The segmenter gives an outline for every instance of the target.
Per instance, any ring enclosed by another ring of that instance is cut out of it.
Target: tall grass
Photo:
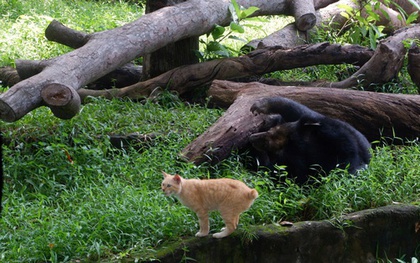
[[[420,148],[417,141],[403,146],[383,146],[375,148],[370,166],[356,177],[341,171],[335,171],[329,177],[321,179],[317,186],[298,186],[290,181],[279,183],[266,171],[250,172],[246,165],[249,160],[247,153],[233,153],[229,158],[214,166],[206,164],[199,166],[183,162],[178,155],[181,150],[221,116],[222,110],[184,103],[173,94],[165,93],[156,99],[141,103],[124,100],[91,99],[72,120],[56,119],[47,108],[39,108],[15,123],[0,123],[5,140],[4,153],[5,174],[4,209],[0,222],[0,262],[65,262],[117,260],[127,257],[141,259],[155,256],[156,251],[167,243],[185,236],[191,236],[197,231],[198,221],[193,213],[174,199],[163,196],[160,189],[161,171],[178,172],[186,178],[229,177],[242,180],[259,191],[260,196],[252,207],[241,218],[240,229],[252,224],[279,223],[282,219],[291,221],[327,219],[358,210],[399,202],[419,204],[420,200],[418,177],[420,169]],[[0,37],[1,65],[10,65],[15,58],[36,59],[49,58],[66,52],[67,48],[47,42],[43,37],[43,30],[51,19],[55,18],[73,28],[89,32],[111,28],[129,21],[143,13],[139,6],[116,1],[1,1]],[[132,147],[122,150],[114,149],[108,137],[112,134],[126,134],[133,132],[157,135],[153,141],[143,144],[140,150]],[[218,214],[213,214],[210,223],[213,231],[223,226]]]

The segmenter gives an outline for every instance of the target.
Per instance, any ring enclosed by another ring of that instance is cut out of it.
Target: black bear
[[[363,134],[347,123],[336,119],[330,118],[312,110],[292,100],[281,97],[272,97],[259,100],[252,105],[251,110],[254,113],[266,114],[264,127],[257,133],[250,135],[250,142],[257,151],[257,157],[262,165],[272,168],[275,164],[280,165],[285,165],[288,176],[295,179],[296,183],[301,184],[308,181],[310,177],[322,173],[328,174],[334,168],[348,169],[349,173],[354,173],[368,164],[370,160],[370,144]]]

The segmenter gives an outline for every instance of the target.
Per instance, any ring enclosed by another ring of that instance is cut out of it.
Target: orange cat
[[[212,235],[216,238],[222,238],[231,234],[236,228],[238,224],[240,214],[246,210],[252,205],[254,200],[258,197],[258,193],[255,189],[251,189],[240,181],[226,178],[222,179],[211,179],[207,180],[191,179],[185,179],[178,175],[171,175],[163,172],[164,178],[161,187],[167,196],[174,194],[180,201],[180,202],[195,212],[199,219],[200,231],[195,235],[199,237],[207,236],[209,232],[209,220],[208,215],[209,211],[216,210],[220,212],[225,224],[221,232]]]

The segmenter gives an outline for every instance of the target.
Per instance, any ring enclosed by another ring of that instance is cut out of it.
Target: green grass
[[[249,185],[258,189],[260,196],[250,210],[242,216],[240,228],[253,224],[277,223],[283,220],[293,221],[327,219],[351,212],[398,202],[403,203],[415,203],[420,201],[420,191],[418,185],[418,172],[420,168],[420,148],[418,144],[402,146],[388,146],[376,148],[369,168],[354,177],[340,170],[321,180],[319,187],[298,186],[290,182],[278,184],[271,180],[265,172],[253,173],[246,169],[247,156],[243,154],[234,154],[228,159],[213,167],[206,164],[198,167],[181,161],[178,157],[180,150],[201,133],[221,115],[222,111],[178,102],[170,106],[149,102],[142,104],[128,101],[95,99],[84,107],[81,113],[69,121],[55,119],[47,108],[40,108],[15,123],[2,125],[5,137],[9,142],[5,148],[5,163],[6,181],[3,217],[0,223],[0,256],[7,262],[35,262],[44,261],[61,262],[70,259],[83,259],[116,258],[132,254],[138,257],[153,254],[161,245],[163,240],[173,241],[183,236],[191,236],[197,231],[198,223],[194,214],[171,198],[164,197],[160,190],[161,170],[180,173],[187,178],[204,177],[229,177],[243,180]],[[145,146],[141,152],[131,148],[125,151],[113,149],[109,142],[108,135],[129,132],[154,133],[159,136],[149,147]],[[211,222],[213,231],[223,226],[220,217],[214,213]],[[66,153],[71,156],[72,163]]]
[[[121,1],[117,4],[105,1],[76,1],[54,0],[27,1],[13,0],[0,0],[0,37],[0,66],[12,65],[15,59],[47,59],[68,52],[69,48],[47,40],[44,35],[44,32],[50,22],[54,19],[73,29],[82,31],[88,33],[110,29],[134,20],[143,14],[143,10],[140,6],[133,4],[129,4]]]
[[[183,162],[179,157],[179,152],[218,119],[224,111],[185,103],[172,94],[164,93],[155,100],[140,103],[124,100],[91,99],[77,116],[68,121],[55,118],[47,108],[39,108],[15,123],[0,123],[6,142],[4,149],[5,178],[4,209],[0,223],[0,262],[54,262],[116,260],[127,257],[143,258],[152,257],[166,244],[186,236],[193,236],[199,227],[196,216],[174,199],[163,196],[160,189],[161,171],[178,172],[186,178],[207,177],[229,177],[242,180],[259,191],[260,196],[252,207],[241,217],[240,228],[246,229],[247,225],[277,223],[285,219],[290,221],[330,219],[351,212],[393,203],[420,204],[420,193],[418,179],[420,168],[420,146],[417,141],[403,146],[383,146],[375,148],[370,166],[355,178],[343,171],[336,171],[326,178],[320,179],[318,187],[298,186],[289,181],[281,184],[275,183],[265,171],[250,172],[245,165],[250,160],[246,153],[233,153],[229,158],[214,166],[206,164],[199,166]],[[24,1],[0,1],[0,27],[0,65],[12,65],[14,58],[41,59],[59,55],[68,51],[66,47],[46,41],[42,32],[53,17],[75,29],[91,32],[111,28],[132,20],[143,13],[138,6],[120,1]],[[147,134],[154,133],[158,137],[138,151],[133,148],[118,151],[110,145],[109,138],[110,134],[125,134],[133,132]],[[313,67],[309,69],[275,73],[282,77],[306,80],[314,78],[334,78],[336,70],[329,67]],[[222,227],[220,216],[213,214],[211,220],[212,231]],[[268,33],[257,29],[246,38],[260,37]],[[409,81],[404,73],[391,89]],[[275,29],[270,23],[280,24],[278,20],[270,20],[267,31]]]

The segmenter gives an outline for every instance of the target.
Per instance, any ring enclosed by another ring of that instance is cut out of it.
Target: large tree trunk
[[[168,71],[180,66],[198,63],[199,60],[194,51],[199,50],[199,36],[194,36],[171,43],[170,43],[164,47],[149,54],[143,55],[143,80],[153,78]],[[167,6],[171,6],[188,0],[148,0],[146,3],[146,13],[150,13]]]
[[[73,51],[50,60],[44,61],[38,69],[38,74],[16,84],[5,93],[0,96],[0,119],[7,121],[16,121],[32,110],[43,105],[49,106],[49,102],[56,99],[66,97],[70,99],[80,100],[74,96],[66,96],[70,94],[78,94],[74,91],[123,65],[137,57],[154,51],[168,44],[184,38],[203,34],[210,31],[215,24],[227,25],[232,19],[229,13],[230,1],[226,0],[212,1],[191,0],[174,6],[166,7],[145,15],[133,22],[115,29],[89,35],[81,41],[84,45]],[[260,9],[252,15],[263,15],[290,14],[289,6],[292,0],[270,1],[249,0],[251,1],[238,0],[237,2],[245,7],[255,6]],[[41,98],[41,90],[52,84],[61,88],[56,94],[64,94],[48,98]],[[74,109],[66,116],[59,115],[58,117],[71,118],[81,105],[70,102],[66,103],[74,105]]]
[[[233,150],[242,150],[250,145],[248,139],[251,134],[258,132],[263,123],[262,117],[258,115],[254,116],[250,110],[252,104],[259,98],[265,97],[282,96],[296,101],[327,116],[345,121],[352,125],[367,137],[369,141],[379,141],[383,139],[392,139],[396,138],[407,139],[417,139],[420,135],[420,95],[410,95],[390,94],[338,89],[326,89],[310,87],[285,87],[271,86],[259,83],[238,83],[214,80],[208,94],[216,105],[230,106],[221,118],[206,131],[182,150],[181,155],[187,160],[199,164],[206,161],[216,163],[228,157]]]

